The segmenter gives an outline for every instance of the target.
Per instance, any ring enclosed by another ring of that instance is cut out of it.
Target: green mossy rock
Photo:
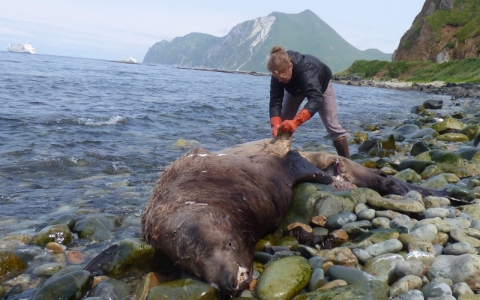
[[[9,277],[14,276],[20,273],[27,268],[27,264],[14,252],[12,251],[0,250],[0,283],[3,276]]]
[[[386,139],[382,141],[382,148],[388,150],[396,150],[395,138],[393,134]]]
[[[48,281],[36,292],[34,296],[31,300],[60,299],[71,300],[82,299],[91,288],[93,284],[93,276],[90,272],[83,270],[77,270],[79,271],[72,272]]]
[[[154,259],[155,253],[154,247],[140,240],[134,239],[125,239],[118,244],[118,248],[110,268],[106,273],[109,276],[113,278],[123,278],[135,275],[136,274],[144,274],[154,270],[155,263]]]
[[[443,121],[435,124],[431,128],[440,133],[442,133],[449,132],[455,130],[459,130],[463,129],[468,126],[467,125],[451,117],[449,117]]]
[[[338,190],[328,185],[307,183],[302,183],[295,186],[292,203],[280,227],[285,231],[287,226],[294,222],[298,222],[306,224],[310,223],[312,217],[321,214],[328,217],[344,212],[352,212],[355,206],[360,203],[365,203],[367,198],[376,196],[380,196],[377,192],[366,188],[356,188],[348,190]]]
[[[195,279],[187,278],[189,279],[182,279],[159,284],[151,289],[147,297],[147,300],[169,299],[182,300],[216,300],[215,290],[211,285],[200,281]]]
[[[446,134],[439,135],[436,139],[440,141],[455,142],[468,142],[469,140],[469,139],[466,135],[459,133],[444,133]]]
[[[425,152],[415,157],[416,160],[430,161],[434,161],[438,164],[451,165],[449,166],[456,167],[461,166],[463,165],[463,161],[461,157],[453,153],[448,151],[436,150],[430,150],[432,151]]]
[[[291,299],[307,286],[310,279],[311,269],[307,259],[300,256],[292,256],[280,259],[268,264],[259,278],[255,294],[258,299],[265,300]]]
[[[282,237],[277,241],[275,245],[278,246],[286,246],[290,248],[290,250],[294,251],[297,250],[297,247],[299,244],[298,240],[295,237],[291,236],[285,236],[283,237]]]
[[[409,168],[406,169],[401,171],[393,176],[395,178],[402,180],[406,182],[413,183],[417,183],[421,181],[422,180],[420,175],[418,174],[413,170]]]
[[[476,124],[465,127],[459,132],[465,135],[470,139],[468,140],[473,140],[477,135],[480,131],[480,124]]]
[[[32,244],[39,246],[44,246],[50,242],[56,241],[57,242],[66,245],[70,244],[72,241],[72,235],[70,230],[68,226],[63,224],[57,224],[55,225],[47,226],[34,236],[30,242]]]

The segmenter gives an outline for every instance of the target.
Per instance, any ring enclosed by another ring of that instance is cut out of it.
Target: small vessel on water
[[[8,51],[11,52],[24,53],[33,54],[35,53],[35,49],[34,48],[31,44],[27,42],[26,44],[19,44],[17,45],[13,44],[9,44],[9,46],[7,48]]]
[[[136,58],[132,56],[128,58],[122,60],[121,62],[125,63],[136,64],[137,62]]]

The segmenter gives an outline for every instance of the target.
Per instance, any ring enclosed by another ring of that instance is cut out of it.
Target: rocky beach
[[[351,81],[350,85],[373,86],[400,89],[417,89],[427,93],[451,94],[458,102],[457,110],[449,115],[436,113],[442,101],[428,101],[411,109],[412,117],[393,127],[382,120],[364,126],[362,131],[350,132],[349,143],[358,147],[358,153],[352,154],[352,160],[364,166],[380,170],[387,175],[425,187],[448,191],[452,197],[422,196],[414,190],[404,196],[392,195],[382,197],[373,190],[362,188],[339,190],[327,185],[304,183],[295,186],[292,205],[281,227],[259,241],[255,249],[254,277],[249,290],[243,291],[236,299],[435,299],[478,299],[480,295],[480,161],[480,108],[478,104],[478,86],[449,86],[443,83],[412,85],[399,82]],[[120,215],[106,214],[78,203],[78,209],[57,216],[56,220],[44,226],[38,233],[5,236],[0,239],[0,297],[5,300],[34,299],[137,299],[221,299],[213,287],[172,267],[136,235],[133,239],[130,233],[139,231],[139,215]],[[106,248],[109,254],[94,267],[84,270],[88,263]],[[118,176],[118,182],[111,185],[128,191],[129,181]],[[112,239],[121,241],[112,245],[107,242]],[[0,225],[8,225],[8,218]]]
[[[411,90],[431,94],[436,94],[449,95],[454,99],[459,99],[457,100],[468,98],[480,100],[480,84],[464,83],[450,83],[441,81],[437,81],[425,83],[416,83],[404,81],[401,81],[394,79],[387,81],[378,80],[374,78],[367,80],[354,76],[350,76],[346,77],[335,77],[332,81],[341,84],[356,86],[367,86],[392,89],[401,90]]]

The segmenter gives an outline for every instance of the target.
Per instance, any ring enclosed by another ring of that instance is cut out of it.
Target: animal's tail
[[[451,204],[451,205],[456,206],[460,205],[471,204],[469,201],[459,199],[452,197],[452,193],[450,191],[446,190],[440,190],[422,187],[417,185],[411,184],[395,178],[394,177],[390,177],[396,184],[401,186],[409,190],[414,190],[419,191],[421,195],[425,197],[430,196],[444,197],[449,199]]]
[[[104,274],[105,272],[110,266],[117,252],[118,245],[114,244],[104,250],[91,261],[84,269],[93,273],[99,273]]]

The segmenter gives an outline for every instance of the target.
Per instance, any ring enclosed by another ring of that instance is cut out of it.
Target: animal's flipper
[[[114,258],[117,252],[118,245],[114,244],[104,250],[91,261],[84,269],[93,273],[99,273],[103,274],[109,267],[113,261]]]
[[[333,182],[333,180],[331,176],[314,165],[302,156],[296,150],[292,150],[287,153],[285,159],[285,163],[289,171],[292,175],[294,179],[294,183],[305,182],[312,182],[326,184]]]
[[[419,192],[425,197],[430,196],[444,197],[449,199],[451,204],[451,205],[456,206],[468,204],[472,204],[468,201],[459,199],[452,197],[452,193],[450,191],[446,190],[440,190],[422,187],[417,185],[411,184],[395,178],[393,177],[387,177],[389,178],[396,183],[396,185],[404,187],[408,189],[409,190],[415,190]]]

